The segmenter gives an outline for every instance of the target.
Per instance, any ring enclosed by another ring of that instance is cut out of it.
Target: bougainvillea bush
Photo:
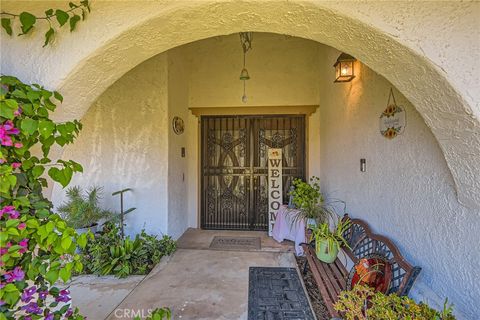
[[[65,282],[70,279],[72,272],[79,272],[83,269],[79,256],[75,254],[77,246],[84,247],[90,235],[86,234],[79,236],[56,214],[52,213],[52,203],[43,196],[42,190],[47,187],[46,174],[64,187],[68,185],[74,172],[82,171],[81,165],[73,161],[53,161],[48,157],[52,146],[57,145],[62,146],[72,143],[81,129],[81,124],[77,121],[58,123],[51,120],[49,116],[63,99],[59,93],[46,90],[40,86],[24,84],[15,77],[1,76],[0,81],[0,270],[0,319],[46,319],[50,320],[67,319],[84,319],[79,313],[70,306],[69,290],[56,288],[55,283],[60,279]]]

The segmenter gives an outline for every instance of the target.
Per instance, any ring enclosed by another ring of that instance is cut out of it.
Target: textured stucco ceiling
[[[460,202],[472,208],[480,208],[480,136],[478,90],[479,59],[471,59],[472,55],[478,54],[478,28],[472,28],[472,24],[478,25],[479,4],[474,2],[426,3],[399,2],[395,3],[376,2],[356,3],[309,1],[206,1],[157,1],[95,2],[92,13],[75,34],[60,33],[55,45],[46,49],[41,49],[42,32],[33,33],[28,41],[7,38],[2,33],[2,73],[16,74],[26,81],[35,81],[60,90],[65,96],[65,107],[59,118],[81,118],[100,94],[129,70],[152,56],[183,44],[210,37],[244,31],[274,32],[311,39],[350,53],[391,82],[412,102],[434,134],[442,150],[455,182]],[[2,1],[2,9],[21,10],[27,8],[40,11],[47,6],[59,7],[59,2],[49,3],[41,2],[23,3]]]

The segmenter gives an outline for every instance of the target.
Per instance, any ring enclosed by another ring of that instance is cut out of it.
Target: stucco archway
[[[151,4],[143,8],[144,15],[134,15],[133,21],[125,22],[126,27],[117,30],[101,41],[87,36],[80,40],[83,52],[75,57],[57,76],[64,79],[55,85],[65,96],[68,108],[58,115],[59,118],[81,118],[101,93],[129,70],[152,56],[182,44],[218,35],[228,34],[247,30],[285,34],[315,40],[351,54],[390,81],[412,102],[434,134],[442,150],[455,182],[460,202],[472,208],[480,208],[480,180],[476,179],[480,174],[480,120],[475,116],[478,110],[462,96],[433,63],[422,54],[397,41],[385,31],[372,27],[367,19],[353,18],[327,2],[301,1],[280,2],[256,1],[243,2],[223,1],[199,1],[195,2],[175,2],[164,4]],[[96,20],[97,25],[88,28],[101,30],[103,21]],[[132,6],[123,10],[124,15]],[[49,64],[54,69],[55,61]]]

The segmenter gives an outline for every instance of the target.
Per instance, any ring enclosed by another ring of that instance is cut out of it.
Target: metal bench
[[[351,249],[342,246],[343,250],[352,261],[354,263],[366,256],[370,254],[378,254],[387,258],[392,268],[392,283],[387,293],[395,293],[399,295],[407,295],[420,271],[421,267],[414,267],[403,258],[398,249],[390,240],[383,236],[372,233],[367,223],[359,219],[351,219],[346,215],[342,218],[351,220],[351,227],[343,234]],[[334,262],[330,264],[322,262],[317,258],[315,250],[314,243],[303,244],[307,260],[305,264],[303,272],[307,271],[307,263],[310,268],[317,285],[328,310],[332,317],[339,317],[340,315],[334,310],[333,305],[337,301],[339,293],[347,288],[347,280],[349,273],[338,257]],[[309,231],[307,233],[307,243],[310,236]]]

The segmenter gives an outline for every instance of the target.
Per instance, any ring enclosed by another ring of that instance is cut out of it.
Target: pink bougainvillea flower
[[[11,220],[12,219],[17,219],[20,215],[18,211],[16,211],[14,206],[5,206],[4,208],[0,210],[0,218],[3,217],[4,214],[8,214]]]
[[[24,290],[21,296],[21,301],[24,302],[29,302],[33,297],[33,296],[37,291],[37,290],[36,286],[33,286],[25,289]]]
[[[39,299],[44,300],[45,300],[48,295],[48,291],[39,291]]]
[[[31,302],[29,303],[21,308],[21,309],[26,311],[27,313],[34,314],[40,314],[43,312],[42,308],[40,308],[36,302]]]
[[[10,219],[17,219],[19,216],[20,215],[18,211],[15,210],[10,213],[9,214]]]
[[[21,115],[22,111],[21,107],[20,107],[14,112],[14,116],[18,116]]]
[[[6,146],[12,146],[13,144],[12,140],[11,135],[16,135],[20,132],[18,128],[15,128],[13,123],[11,120],[7,120],[4,124],[0,125],[0,144]]]
[[[0,247],[0,256],[2,256],[8,252],[8,248]]]
[[[18,244],[23,248],[19,249],[19,253],[23,253],[22,254],[26,252],[27,251],[28,243],[28,239],[24,238],[26,239],[24,239],[18,243]]]
[[[14,147],[17,148],[22,148],[23,146],[23,144],[19,142],[18,142],[14,144]]]
[[[72,317],[73,311],[72,307],[71,309],[70,307],[65,314],[65,316],[64,314],[65,318],[69,318],[71,315]]]
[[[58,302],[69,302],[71,299],[69,295],[70,294],[69,290],[64,289],[59,292],[59,296],[55,298],[55,301]]]
[[[21,223],[16,227],[20,230],[24,230],[26,227],[26,223],[22,222],[23,223]]]
[[[1,209],[0,210],[0,219],[4,214],[8,214],[14,210],[15,210],[15,207],[13,206],[6,206]]]
[[[4,275],[5,279],[6,282],[9,283],[16,281],[22,281],[24,278],[25,274],[23,270],[19,267],[18,266],[13,269],[13,270],[8,272]]]
[[[17,162],[15,162],[11,164],[12,168],[15,169],[19,168],[21,165],[21,163]]]

